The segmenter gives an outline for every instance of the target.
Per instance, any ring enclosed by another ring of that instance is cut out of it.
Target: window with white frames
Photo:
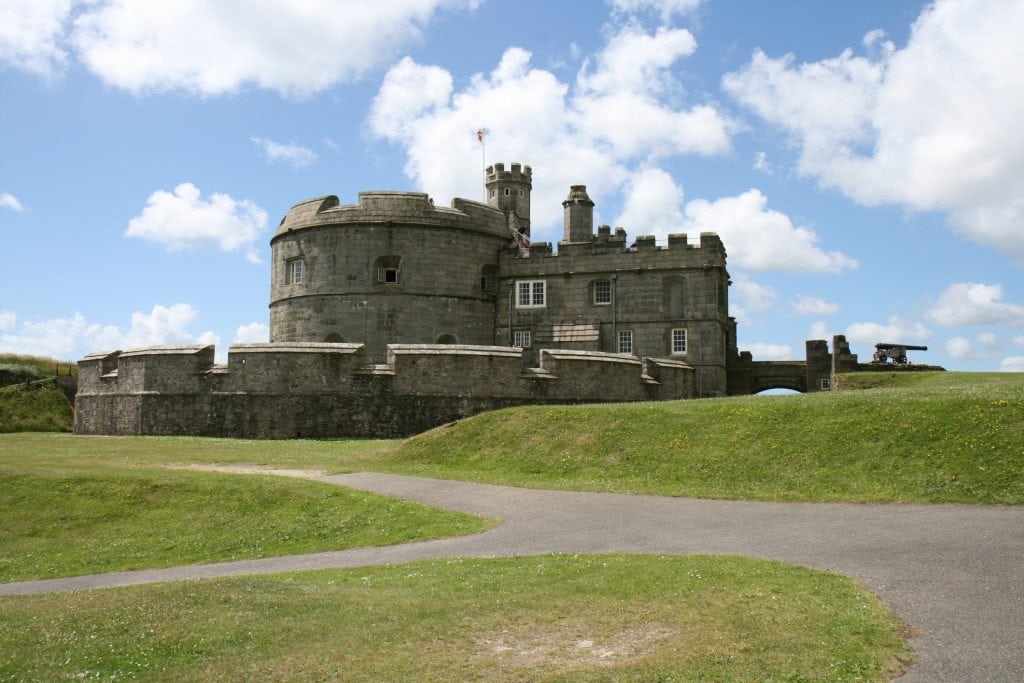
[[[531,346],[531,334],[530,330],[515,330],[513,333],[513,346],[517,348],[527,348]]]
[[[511,196],[511,188],[505,187],[503,192],[504,196]]]
[[[618,353],[623,354],[633,354],[633,336],[631,330],[620,330],[618,333]]]
[[[300,284],[304,282],[305,276],[305,267],[303,258],[296,258],[286,261],[286,280],[287,284]]]
[[[671,344],[672,342],[671,353],[674,355],[681,355],[687,353],[687,330],[683,328],[674,328],[671,332]]]
[[[546,306],[546,300],[545,281],[541,280],[535,281],[518,281],[516,291],[516,308],[541,308]]]
[[[603,305],[610,304],[612,299],[611,286],[611,282],[608,280],[599,280],[594,282],[593,289],[593,303],[597,305]]]
[[[824,391],[830,390],[830,378],[820,378],[820,389]]]
[[[489,191],[489,197],[494,198],[496,195],[496,190],[495,188],[491,188]]]

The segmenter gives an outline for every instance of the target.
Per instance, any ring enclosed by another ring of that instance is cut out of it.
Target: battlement
[[[726,254],[724,244],[716,232],[701,232],[697,243],[691,243],[686,233],[675,233],[668,235],[664,244],[659,245],[655,235],[642,235],[635,238],[632,244],[628,243],[627,232],[621,227],[617,227],[613,234],[609,225],[600,225],[596,234],[586,241],[561,241],[557,243],[557,252],[550,242],[532,242],[527,251],[512,253],[509,257],[518,260],[534,257],[556,258],[563,256],[599,255],[608,254],[656,254],[685,252],[689,257],[701,259],[701,264],[707,263],[711,266],[724,266]]]
[[[496,163],[485,168],[485,179],[488,183],[500,181],[514,181],[528,183],[532,183],[532,168],[528,165],[523,166],[523,165],[517,162],[511,164],[510,169],[506,170],[504,163]]]
[[[501,211],[484,203],[459,198],[453,199],[451,207],[438,207],[426,193],[395,191],[368,191],[359,193],[358,204],[341,204],[337,196],[330,195],[307,200],[292,207],[281,221],[272,242],[296,230],[325,226],[361,224],[410,224],[420,227],[444,227],[507,236],[507,221]]]
[[[405,436],[486,410],[520,404],[658,400],[688,398],[694,395],[694,370],[685,363],[587,351],[542,350],[539,368],[526,368],[521,349],[491,346],[399,344],[389,346],[386,365],[368,365],[362,344],[232,344],[226,365],[215,364],[213,346],[154,347],[88,355],[79,362],[79,383],[74,430],[81,434],[181,434],[259,438]]]

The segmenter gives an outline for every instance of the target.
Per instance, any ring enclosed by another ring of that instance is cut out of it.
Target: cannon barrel
[[[924,351],[928,350],[928,346],[891,343],[876,343],[875,348],[879,350],[886,350],[898,348],[906,350],[919,350]]]

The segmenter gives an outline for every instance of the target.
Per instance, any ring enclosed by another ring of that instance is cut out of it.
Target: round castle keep
[[[295,205],[284,218],[271,241],[272,259],[270,314],[270,342],[351,342],[365,344],[367,359],[383,364],[388,343],[494,344],[494,303],[497,292],[497,254],[510,240],[506,216],[499,208],[457,198],[450,208],[436,207],[424,193],[396,192],[362,192],[357,205],[340,205],[337,196],[318,197]]]

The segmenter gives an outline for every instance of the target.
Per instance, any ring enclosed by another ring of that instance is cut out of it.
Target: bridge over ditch
[[[806,393],[808,389],[807,369],[808,365],[806,361],[753,361],[750,365],[750,394],[756,394],[771,389],[786,389]]]

